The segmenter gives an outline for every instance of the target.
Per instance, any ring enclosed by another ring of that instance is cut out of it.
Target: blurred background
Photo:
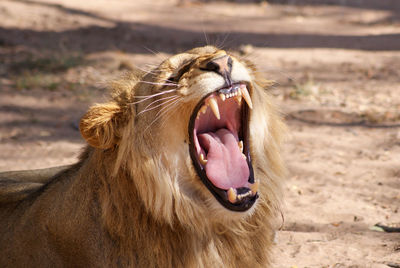
[[[400,233],[388,233],[374,224],[379,223],[394,227],[400,222],[400,0],[273,0],[269,1],[113,0],[80,1],[76,0],[1,0],[0,5],[0,171],[39,168],[73,163],[84,143],[80,136],[78,128],[79,119],[91,104],[108,99],[107,81],[117,78],[125,72],[137,68],[148,70],[170,55],[198,46],[209,44],[229,50],[254,62],[267,78],[276,82],[268,89],[279,106],[289,127],[289,136],[283,150],[289,173],[285,187],[284,228],[276,234],[275,267],[400,267]]]

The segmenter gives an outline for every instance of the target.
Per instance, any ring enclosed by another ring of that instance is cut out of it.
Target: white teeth
[[[217,100],[213,97],[209,99],[209,102],[208,100],[211,109],[218,120],[220,119],[220,116]]]
[[[248,196],[251,196],[252,194],[252,192],[250,191],[247,192],[242,194],[237,195],[237,199],[240,201],[244,198]]]
[[[240,92],[241,90],[242,95],[249,107],[251,109],[253,108],[252,101],[248,91],[246,87],[244,86],[245,87],[240,87]]]
[[[209,161],[206,159],[205,158],[204,154],[201,153],[199,157],[201,163],[204,167],[207,163]]]
[[[253,195],[257,193],[259,186],[259,181],[256,181],[252,184],[250,184],[250,189]]]
[[[243,85],[238,86],[238,85],[233,88],[230,89],[231,93],[219,93],[218,95],[214,95],[207,99],[205,104],[201,107],[197,115],[197,119],[199,118],[201,113],[205,114],[207,111],[209,105],[213,113],[218,120],[221,118],[217,99],[219,97],[223,101],[230,98],[234,97],[236,102],[240,106],[242,103],[242,99],[243,97],[251,110],[253,107],[251,98],[249,93],[245,85],[241,84]]]
[[[237,198],[237,194],[235,189],[231,188],[230,188],[227,193],[228,194],[228,198],[229,202],[234,203],[236,202]]]
[[[259,186],[259,182],[257,181],[252,184],[250,184],[250,191],[248,191],[242,194],[237,194],[237,191],[231,187],[227,192],[229,202],[233,204],[234,204],[238,201],[240,201],[244,198],[248,197],[249,196],[255,196],[256,192],[257,193]]]
[[[246,161],[247,159],[246,155],[242,153],[242,156]]]
[[[238,144],[240,150],[243,154],[243,141],[240,141]]]

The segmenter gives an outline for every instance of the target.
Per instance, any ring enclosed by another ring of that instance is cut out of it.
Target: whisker
[[[134,98],[142,99],[141,100],[134,102],[128,104],[132,105],[137,104],[143,102],[147,100],[155,97],[161,95],[173,92],[174,92],[178,89],[170,89],[172,90],[168,90],[161,92],[150,95],[140,96],[134,96]]]
[[[139,66],[132,63],[132,64],[135,68],[144,72],[147,74],[151,74],[155,76],[159,75],[157,74],[159,73],[154,72],[151,70],[147,70],[141,67],[139,67]],[[158,66],[157,64],[156,68]]]
[[[177,108],[175,107],[179,106],[179,102],[182,102],[182,98],[180,98],[171,105],[169,105],[169,108],[164,111],[160,111],[160,117],[163,116],[165,120],[160,124],[163,126],[167,120],[172,114],[172,112],[175,110],[172,108]]]
[[[167,104],[172,101],[180,97],[178,96],[169,96],[155,101],[146,106],[142,111],[137,114],[137,116],[146,112],[149,111],[153,110],[163,105]],[[164,102],[157,105],[153,107],[151,107],[154,103],[165,101],[163,100],[168,100]]]
[[[155,55],[155,56],[160,58],[161,60],[165,60],[168,58],[166,57],[161,56],[159,51],[156,51],[145,46],[142,47],[144,48],[148,51]]]
[[[161,124],[163,127],[166,121],[172,114],[171,112],[174,110],[172,108],[176,107],[175,103],[176,104],[180,101],[182,100],[179,100],[173,104],[174,106],[175,107],[171,106],[169,109],[165,110],[163,114],[159,116],[164,116],[164,120],[165,119]]]
[[[153,69],[157,68],[159,65],[155,64],[152,64],[148,63],[147,62],[146,67]]]
[[[181,98],[178,98],[167,105],[161,109],[160,110],[156,115],[154,120],[148,125],[144,131],[147,131],[152,125],[153,124],[162,116],[162,113],[165,109],[165,113],[164,114],[171,110],[174,106],[175,104],[181,101]]]
[[[161,98],[152,102],[148,105],[147,106],[146,108],[151,106],[151,105],[164,100],[170,99],[175,97],[179,97],[176,95],[171,95],[173,96],[169,96]]]
[[[161,109],[160,110],[158,113],[157,111],[156,118],[160,116],[161,116],[161,115],[163,111],[164,110],[168,107],[171,107],[172,109],[171,104],[174,104],[178,102],[179,101],[179,97],[178,99],[171,103],[170,103]]]
[[[135,96],[135,98],[143,98],[152,97],[164,94],[174,92],[178,90],[174,88],[174,89],[167,90],[160,92],[150,95],[147,95]]]
[[[178,83],[170,82],[166,82],[164,83],[160,82],[156,82],[142,81],[138,81],[138,83],[142,83],[156,85],[172,86],[176,86],[180,85]]]
[[[206,31],[204,25],[204,19],[202,16],[201,21],[201,23],[202,29],[206,43],[206,45],[210,45],[209,39],[208,39]]]
[[[224,37],[222,41],[223,42],[221,42],[216,46],[220,49],[223,49],[226,41],[229,36],[230,36],[230,32],[227,32]]]

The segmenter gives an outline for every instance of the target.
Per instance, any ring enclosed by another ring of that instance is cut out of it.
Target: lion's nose
[[[208,71],[212,71],[220,74],[223,75],[226,73],[230,74],[232,67],[232,58],[228,55],[224,55],[224,56],[217,58],[211,60],[206,64],[204,69]]]
[[[224,55],[224,56],[213,59],[206,63],[205,68],[204,66],[203,70],[212,71],[217,73],[221,75],[226,81],[228,85],[232,84],[231,80],[232,62],[232,58],[228,55]]]

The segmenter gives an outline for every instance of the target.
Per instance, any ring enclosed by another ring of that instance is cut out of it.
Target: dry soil
[[[0,6],[0,171],[37,168],[73,163],[83,145],[77,126],[80,118],[90,104],[107,98],[106,82],[133,68],[149,69],[169,55],[197,46],[212,44],[232,50],[255,62],[266,77],[277,82],[270,90],[285,116],[289,129],[289,136],[283,150],[289,173],[285,188],[284,224],[276,239],[275,267],[400,267],[400,234],[383,232],[373,226],[377,223],[400,225],[400,5],[397,0],[321,1],[279,1],[258,3],[209,1],[205,2],[156,0],[150,1],[99,0],[95,1],[61,0],[2,0]]]

